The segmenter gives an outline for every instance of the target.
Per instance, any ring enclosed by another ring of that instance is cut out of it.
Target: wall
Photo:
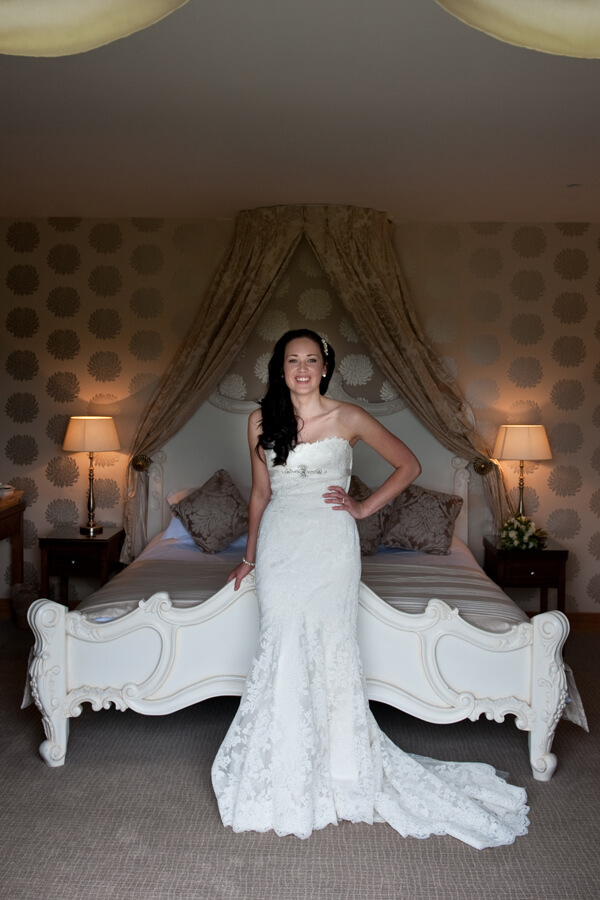
[[[98,523],[121,524],[125,468],[130,446],[141,411],[192,322],[199,301],[230,244],[233,222],[144,219],[101,221],[63,218],[59,219],[16,221],[0,220],[0,263],[2,371],[3,402],[1,407],[0,480],[24,490],[28,506],[25,519],[25,580],[39,581],[37,538],[59,523],[80,524],[85,523],[88,461],[86,453],[66,454],[60,448],[69,416],[81,414],[114,414],[123,451],[97,454],[95,488]],[[10,596],[10,560],[8,542],[0,543],[0,596]],[[70,599],[75,603],[87,586],[69,581]]]
[[[449,225],[398,225],[395,236],[396,247],[427,337],[456,378],[474,413],[479,431],[492,447],[500,424],[545,424],[554,456],[550,462],[526,464],[524,506],[529,515],[570,551],[567,572],[567,610],[594,611],[600,603],[600,264],[600,224],[531,225],[480,223]],[[485,519],[481,490],[474,475],[470,506],[472,522]],[[518,463],[504,462],[503,467],[513,500],[518,503]]]
[[[120,523],[126,454],[138,417],[193,318],[198,302],[230,243],[233,222],[143,219],[115,220],[48,219],[20,221],[0,220],[0,289],[2,293],[3,404],[1,410],[0,479],[24,490],[29,504],[26,517],[26,580],[38,580],[37,538],[59,522],[84,522],[88,462],[84,454],[68,455],[60,450],[68,416],[88,413],[115,414],[124,452],[97,456],[97,518],[105,523]],[[526,466],[525,510],[569,549],[567,609],[593,612],[600,599],[600,407],[597,398],[600,381],[600,225],[506,225],[496,224],[396,225],[396,246],[425,332],[470,402],[481,432],[492,445],[498,425],[508,422],[542,422],[548,429],[554,460]],[[472,547],[479,554],[481,531],[490,526],[480,484],[474,475],[470,506],[474,527]],[[0,593],[8,597],[10,580],[8,544],[0,545]],[[516,495],[516,467],[504,464],[507,479]],[[72,584],[73,601],[82,588]]]

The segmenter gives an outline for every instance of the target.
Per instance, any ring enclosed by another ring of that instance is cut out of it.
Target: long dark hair
[[[290,451],[297,445],[298,421],[294,412],[289,389],[283,377],[283,369],[286,347],[292,341],[299,338],[308,338],[318,345],[326,368],[326,373],[320,382],[319,388],[321,395],[325,394],[335,368],[335,354],[333,348],[324,342],[320,335],[310,329],[296,329],[284,333],[276,343],[268,367],[269,378],[267,391],[260,403],[262,414],[261,424],[262,430],[256,448],[272,449],[276,452],[272,465],[285,465]]]

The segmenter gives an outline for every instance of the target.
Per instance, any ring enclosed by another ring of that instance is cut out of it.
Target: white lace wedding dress
[[[248,676],[240,706],[214,761],[211,775],[223,823],[238,831],[274,831],[279,835],[293,834],[303,838],[339,819],[368,823],[386,821],[402,835],[424,838],[434,834],[449,834],[477,848],[509,844],[527,831],[526,791],[502,781],[489,764],[441,762],[404,753],[381,732],[368,705],[356,635],[360,558],[357,530],[352,516],[325,503],[322,497],[329,485],[339,484],[348,489],[353,451],[345,439],[331,438],[314,443],[299,444],[290,454],[286,466],[272,466],[272,450],[267,453],[273,495],[261,521],[255,572],[261,619],[260,642]]]

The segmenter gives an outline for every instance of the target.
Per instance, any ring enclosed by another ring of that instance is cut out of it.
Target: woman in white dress
[[[269,387],[260,407],[249,416],[248,435],[252,467],[248,542],[243,560],[229,575],[236,588],[254,568],[261,621],[259,644],[238,710],[214,762],[211,775],[223,823],[238,831],[267,831],[307,838],[312,831],[343,820],[369,823],[386,821],[403,836],[452,835],[479,849],[511,843],[528,829],[526,792],[501,780],[491,766],[478,763],[448,763],[404,753],[382,733],[369,709],[356,634],[360,569],[360,550],[355,520],[372,515],[405,489],[420,473],[420,464],[408,447],[362,408],[324,396],[335,365],[334,351],[315,333],[304,329],[285,333],[276,344],[269,366]],[[359,503],[348,495],[354,444],[361,439],[375,449],[394,469],[389,478],[367,499]]]

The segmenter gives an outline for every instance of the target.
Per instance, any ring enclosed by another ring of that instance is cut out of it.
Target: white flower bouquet
[[[540,549],[544,547],[547,537],[547,533],[541,529],[537,528],[532,520],[524,515],[520,515],[511,518],[504,522],[500,529],[499,534],[502,549]]]

